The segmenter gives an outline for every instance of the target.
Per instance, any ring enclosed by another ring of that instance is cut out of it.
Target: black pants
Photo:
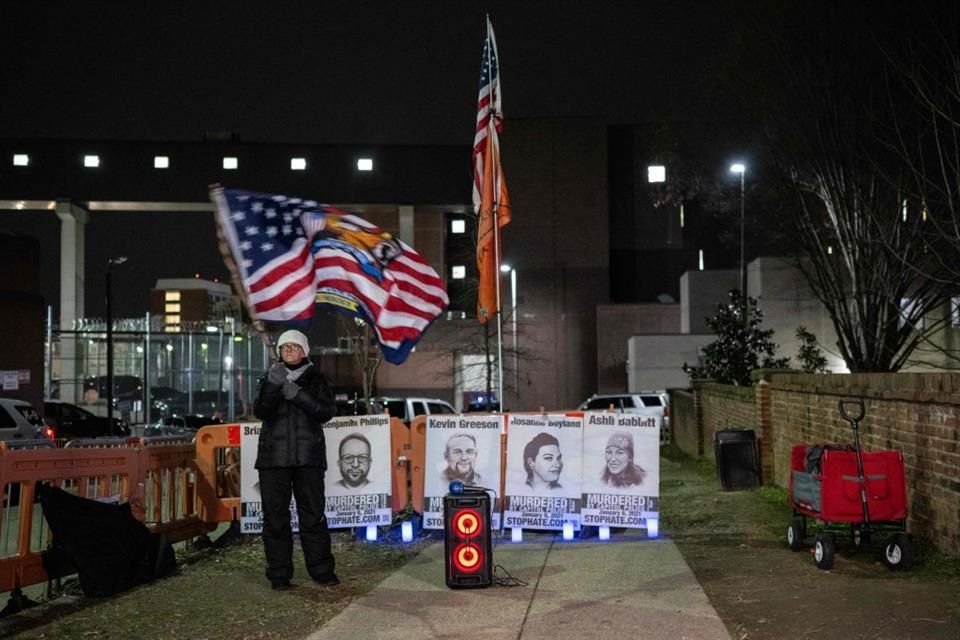
[[[263,530],[262,535],[267,565],[266,576],[271,582],[291,580],[293,573],[292,555],[293,543],[289,506],[292,492],[296,500],[301,544],[304,553],[306,567],[311,578],[322,579],[334,573],[335,561],[331,551],[331,540],[325,516],[324,471],[320,466],[305,467],[287,467],[265,468],[259,470],[259,478],[263,512]]]

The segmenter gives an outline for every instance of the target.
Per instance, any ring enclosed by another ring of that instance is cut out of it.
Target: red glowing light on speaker
[[[480,548],[473,544],[469,543],[465,543],[458,546],[454,549],[452,560],[458,571],[465,573],[469,573],[477,570],[481,568],[483,563],[481,562],[482,556]]]
[[[470,536],[476,534],[480,527],[481,521],[480,516],[476,511],[470,510],[462,510],[454,516],[453,528],[455,533],[462,536]]]

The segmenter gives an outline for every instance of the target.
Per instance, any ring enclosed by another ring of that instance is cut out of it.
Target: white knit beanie
[[[305,357],[309,356],[310,349],[307,337],[299,331],[295,330],[287,330],[279,336],[276,346],[278,357],[280,354],[280,349],[284,344],[293,343],[301,347],[303,350]]]

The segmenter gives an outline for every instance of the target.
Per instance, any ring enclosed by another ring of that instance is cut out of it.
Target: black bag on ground
[[[43,553],[43,566],[49,577],[53,578],[77,572],[83,594],[88,597],[108,596],[166,575],[176,569],[175,551],[163,535],[154,534],[132,516],[129,503],[111,504],[79,497],[49,485],[38,484],[37,493],[45,517],[53,533],[52,546]]]

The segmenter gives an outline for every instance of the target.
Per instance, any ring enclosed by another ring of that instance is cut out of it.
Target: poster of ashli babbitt
[[[262,501],[259,486],[259,474],[255,467],[261,423],[240,423],[240,488],[241,510],[240,524],[242,533],[247,534],[261,534],[263,525],[262,516]],[[295,533],[299,530],[295,502],[292,497],[290,507],[292,528]],[[225,463],[228,467],[234,463],[232,459],[236,456],[235,448],[227,449]]]
[[[660,417],[586,411],[584,415],[583,454],[583,485],[582,520],[583,525],[635,528],[646,528],[646,518],[658,518],[659,506],[659,447]]]
[[[503,428],[503,417],[499,415],[429,415],[426,422],[425,476],[424,485],[424,529],[443,529],[443,498],[448,493],[450,482],[461,481],[465,485],[491,489],[490,495],[493,499],[491,519],[493,528],[500,528],[501,499],[493,494],[499,491],[501,439]]]
[[[337,528],[389,525],[392,519],[391,502],[391,456],[389,416],[385,414],[337,417],[324,425],[328,468],[326,475],[326,514],[329,528]]]
[[[581,473],[581,460],[583,421],[580,415],[548,414],[544,415],[510,415],[507,430],[507,444],[504,525],[508,528],[562,530],[564,522],[572,522],[575,530],[580,529]]]

